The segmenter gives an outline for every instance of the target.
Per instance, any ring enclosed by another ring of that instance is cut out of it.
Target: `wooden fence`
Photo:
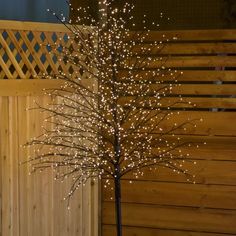
[[[186,108],[174,122],[188,118],[203,118],[203,122],[197,125],[197,129],[183,135],[183,139],[197,141],[207,141],[206,145],[198,149],[182,150],[190,153],[192,159],[198,161],[196,166],[189,165],[189,169],[196,174],[196,184],[186,183],[185,177],[161,168],[156,172],[147,171],[142,178],[130,184],[131,175],[122,181],[122,200],[124,236],[185,236],[189,235],[196,236],[207,236],[236,235],[236,115],[236,30],[206,30],[206,31],[154,32],[149,37],[147,44],[155,40],[162,39],[164,33],[170,41],[166,43],[161,52],[164,61],[167,68],[174,68],[184,72],[178,79],[181,85],[178,89],[174,89],[172,96],[182,95],[185,100],[194,102],[197,106],[193,109],[185,105],[181,108]],[[115,235],[114,203],[111,199],[111,192],[105,188],[103,192],[102,212],[103,236],[110,236]],[[158,67],[158,62],[150,63],[150,71]],[[170,79],[163,77],[167,84]],[[144,74],[148,78],[149,74],[145,70]],[[177,36],[177,41],[171,39]],[[154,51],[153,57],[157,56]],[[140,50],[137,46],[136,50]]]
[[[67,236],[94,236],[98,234],[98,184],[90,181],[85,187],[81,187],[72,199],[70,203],[70,210],[67,209],[67,201],[63,200],[67,193],[70,185],[70,180],[66,181],[62,183],[54,181],[52,171],[46,171],[29,176],[30,168],[29,164],[19,164],[27,159],[28,155],[33,153],[32,149],[20,147],[32,138],[43,132],[41,127],[45,116],[37,110],[26,110],[35,106],[35,101],[45,105],[51,100],[46,96],[42,90],[44,88],[56,88],[63,84],[58,80],[40,79],[43,74],[53,73],[56,74],[61,70],[66,73],[73,74],[69,65],[62,61],[55,59],[45,45],[40,45],[48,42],[57,43],[68,43],[67,37],[68,33],[67,29],[61,25],[51,24],[0,21],[0,27],[0,145],[0,207],[1,211],[0,220],[0,235],[5,236]]]
[[[184,178],[165,169],[161,169],[157,172],[148,172],[139,180],[129,184],[129,177],[123,180],[122,186],[123,198],[123,214],[124,236],[185,235],[203,236],[236,235],[236,136],[236,92],[235,88],[236,80],[236,30],[213,30],[207,31],[153,32],[148,40],[152,41],[162,37],[163,33],[170,38],[178,36],[179,40],[174,42],[170,41],[162,50],[163,58],[171,56],[168,60],[166,66],[185,71],[179,79],[182,85],[179,89],[174,91],[174,95],[182,94],[185,99],[196,103],[197,109],[186,108],[178,118],[180,120],[187,117],[204,119],[203,123],[199,124],[197,129],[182,137],[188,140],[206,141],[207,145],[198,149],[190,150],[191,158],[197,161],[197,165],[188,167],[197,175],[195,185],[186,183]],[[42,88],[53,88],[61,85],[60,80],[46,80],[40,79],[43,74],[52,73],[56,74],[61,70],[67,74],[78,75],[69,65],[50,54],[50,47],[41,47],[41,44],[71,44],[68,40],[68,31],[62,26],[57,25],[14,22],[2,21],[0,25],[0,118],[1,125],[0,134],[0,201],[1,215],[0,236],[11,236],[74,235],[91,236],[96,235],[98,224],[98,196],[97,185],[93,183],[79,190],[78,194],[72,199],[70,212],[66,208],[66,203],[63,199],[70,182],[60,183],[53,181],[52,172],[43,172],[29,177],[29,165],[19,165],[33,150],[20,148],[20,145],[25,143],[29,138],[42,132],[41,127],[44,117],[36,111],[29,111],[25,109],[34,106],[34,99],[46,105],[50,99],[41,92]],[[110,199],[110,192],[104,189],[102,207],[102,236],[115,236],[113,203]],[[159,65],[150,63],[150,71]]]

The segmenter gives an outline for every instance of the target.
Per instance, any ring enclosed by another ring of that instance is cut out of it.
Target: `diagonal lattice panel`
[[[35,73],[34,68],[28,59],[28,58],[25,52],[22,48],[23,40],[20,38],[19,37],[17,41],[16,33],[10,30],[6,31],[8,32],[9,37],[13,43],[18,53],[21,57],[22,58],[21,67],[23,72],[26,76],[26,78],[29,78],[31,74],[32,75],[36,75],[36,71]]]
[[[8,68],[13,76],[14,78],[14,72],[16,71],[20,78],[24,78],[25,76],[20,67],[19,64],[16,59],[14,55],[9,46],[12,45],[13,45],[14,48],[14,45],[10,40],[8,35],[6,31],[5,31],[3,35],[1,33],[0,36],[0,42],[5,52],[5,56],[9,57],[8,58],[6,65],[8,66]]]
[[[83,71],[79,70],[79,67],[67,61],[63,55],[62,52],[65,47],[77,53],[79,52],[79,44],[75,43],[70,37],[70,32],[62,31],[58,32],[39,30],[35,31],[28,29],[10,30],[12,29],[2,29],[0,32],[0,79],[33,79],[44,77],[50,74],[56,76],[61,73],[74,77],[83,76]]]

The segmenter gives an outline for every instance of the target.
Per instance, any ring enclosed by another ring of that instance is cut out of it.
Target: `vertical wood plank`
[[[29,173],[28,164],[22,164],[27,160],[28,152],[28,148],[23,147],[23,146],[28,140],[28,132],[29,128],[27,128],[27,124],[29,124],[29,113],[26,109],[27,105],[27,98],[25,97],[19,97],[18,100],[18,130],[20,134],[19,139],[19,143],[20,147],[19,152],[19,160],[21,164],[19,168],[19,211],[20,225],[19,234],[20,236],[29,235],[28,226],[29,222],[28,213],[28,199],[29,195],[28,193],[29,189],[29,185],[28,181],[29,181],[28,175]]]
[[[83,201],[82,218],[82,222],[83,234],[81,235],[87,236],[91,236],[91,180],[87,180],[86,184],[82,186]]]
[[[34,182],[32,187],[34,192],[33,191],[34,197],[34,210],[35,214],[34,225],[34,235],[40,233],[42,236],[43,230],[43,224],[42,213],[43,209],[42,202],[42,197],[44,193],[43,189],[42,188],[42,184],[44,177],[45,172],[41,173],[40,171],[38,171],[34,173],[36,181]],[[33,122],[35,129],[35,133],[33,133],[33,137],[36,137],[40,135],[40,127],[42,124],[42,114],[40,114],[39,110],[35,108],[34,113],[34,118]],[[33,104],[32,102],[31,107],[36,107],[36,103],[41,104],[42,104],[42,97],[34,97],[34,101],[32,98]],[[38,150],[34,150],[34,152],[37,151]]]
[[[10,172],[9,141],[9,98],[7,97],[3,97],[2,100],[2,104],[1,125],[1,132],[2,140],[1,144],[2,148],[2,186],[4,186],[4,189],[2,193],[2,234],[5,235],[12,235],[12,221],[11,217],[12,213],[11,198],[12,198],[11,193],[11,177]]]
[[[53,232],[55,236],[57,235],[59,236],[68,235],[69,228],[68,224],[69,220],[69,216],[70,212],[67,208],[67,203],[64,199],[69,191],[68,186],[68,179],[66,179],[62,182],[61,180],[57,180],[53,182],[53,213],[54,217],[53,228]],[[56,102],[60,102],[59,100]]]
[[[41,171],[36,171],[31,175],[30,182],[31,189],[30,194],[32,199],[30,208],[32,212],[32,235],[43,235],[43,223],[44,219],[42,217],[43,206],[42,205],[42,197],[44,193],[43,189],[42,188],[42,184],[44,176],[44,173],[39,172]],[[34,138],[40,135],[40,128],[42,124],[42,115],[38,109],[34,109],[30,111],[30,137]],[[42,97],[31,97],[30,101],[29,102],[29,107],[34,108],[37,106],[36,103],[41,104],[41,101]],[[37,148],[32,147],[31,149],[32,156],[36,156]]]
[[[82,234],[82,203],[82,187],[79,187],[75,193],[72,197],[70,203],[70,209],[69,222],[69,226],[71,235],[77,235],[81,236]]]
[[[53,215],[52,202],[53,198],[52,191],[52,186],[53,178],[52,171],[53,170],[49,169],[44,171],[45,172],[41,174],[42,182],[42,213],[41,217],[43,221],[42,228],[42,235],[48,236],[52,236],[52,229]],[[45,112],[40,114],[42,118],[40,126],[40,133],[43,133],[43,126],[46,126],[46,128],[49,128],[49,124],[47,124],[43,121],[47,118],[48,115]],[[43,96],[41,100],[42,100],[42,104],[43,106],[47,106],[50,100],[50,98],[46,96]]]
[[[101,225],[100,226],[101,217],[100,212],[101,214],[101,208],[100,210],[101,204],[101,198],[100,193],[101,195],[100,188],[100,180],[98,179],[94,180],[93,180],[91,184],[91,211],[92,211],[91,215],[92,219],[91,226],[91,236],[97,236],[101,235],[100,229]]]
[[[32,147],[28,148],[20,147],[32,138],[43,131],[41,126],[46,115],[36,110],[26,110],[35,106],[34,100],[37,99],[42,105],[47,105],[49,98],[44,96],[38,97],[27,97],[19,96],[17,97],[0,97],[0,108],[1,114],[0,118],[1,124],[0,135],[1,139],[0,152],[1,171],[0,180],[0,191],[2,199],[1,203],[2,209],[2,226],[0,231],[2,236],[78,236],[96,236],[95,231],[91,226],[95,224],[96,227],[94,216],[96,209],[93,209],[93,197],[95,194],[95,185],[91,187],[91,181],[85,186],[76,191],[75,196],[71,199],[69,212],[67,209],[67,201],[62,200],[69,191],[70,183],[70,179],[65,180],[63,183],[54,181],[52,171],[46,171],[39,173],[29,175],[31,168],[29,163],[19,165],[19,163],[25,162],[31,156],[35,154]],[[1,184],[3,189],[1,192]]]
[[[2,184],[2,168],[3,170],[2,165],[3,167],[2,158],[3,160],[2,146],[3,138],[2,133],[2,129],[5,127],[1,126],[0,131],[0,211],[2,211],[2,196],[3,192],[1,191],[3,191]],[[1,96],[0,99],[0,114],[2,114],[0,117],[0,123],[2,124],[3,112],[2,106],[3,102],[3,98]],[[3,218],[2,214],[0,214],[0,235],[2,236],[2,218]]]
[[[19,187],[18,182],[19,184],[18,174],[19,166],[18,151],[19,147],[18,138],[18,127],[17,120],[18,122],[17,107],[17,97],[9,97],[9,153],[10,167],[9,171],[11,178],[11,209],[12,213],[11,217],[12,225],[12,235],[14,236],[18,236],[19,234],[19,212],[18,208],[19,206],[18,202],[19,196]]]
[[[33,193],[34,187],[33,183],[37,184],[36,183],[36,177],[34,174],[30,174],[30,176],[27,175],[27,181],[28,185],[27,190],[27,197],[28,201],[27,203],[28,219],[30,220],[30,224],[26,225],[28,226],[28,234],[30,235],[34,235],[34,230],[35,216],[34,211],[35,213],[34,198],[34,191]],[[35,117],[34,112],[33,110],[28,110],[28,118],[26,127],[27,133],[27,139],[29,140],[32,138],[35,131],[35,126],[34,121],[33,123]],[[27,100],[26,109],[31,109],[32,102],[30,101],[34,98],[30,97],[27,97]],[[28,159],[32,157],[33,155],[33,151],[31,147],[29,147],[28,152]],[[28,170],[30,173],[31,169],[30,164],[28,164]]]
[[[67,226],[68,216],[67,201],[66,201],[63,199],[66,194],[66,182],[54,181],[54,186],[53,191],[54,196],[53,199],[53,203],[54,227],[53,231],[55,236],[57,235],[59,236],[68,235],[67,232]]]

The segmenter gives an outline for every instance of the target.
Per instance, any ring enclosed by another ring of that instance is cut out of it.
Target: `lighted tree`
[[[50,75],[46,77],[65,80],[65,85],[61,88],[48,92],[54,101],[46,107],[38,106],[41,110],[47,112],[51,116],[45,121],[52,124],[50,129],[46,128],[44,133],[39,137],[33,139],[29,144],[38,146],[38,151],[30,160],[35,170],[53,167],[56,173],[56,179],[71,177],[73,181],[68,196],[72,196],[75,191],[90,178],[97,179],[103,178],[114,181],[117,230],[117,235],[122,236],[121,211],[121,193],[120,182],[123,176],[131,173],[136,179],[143,175],[145,169],[150,168],[154,171],[161,166],[186,175],[189,181],[191,176],[183,165],[189,154],[182,154],[181,147],[190,146],[189,142],[182,141],[178,134],[195,125],[193,121],[187,118],[185,122],[170,122],[173,117],[177,117],[179,113],[177,107],[185,102],[179,97],[167,99],[178,86],[177,79],[181,73],[165,67],[168,59],[159,56],[168,40],[164,34],[161,40],[147,45],[143,45],[149,36],[149,31],[145,29],[141,32],[133,32],[126,28],[127,18],[131,20],[132,5],[126,3],[122,9],[113,8],[111,3],[106,3],[106,12],[102,8],[100,12],[106,19],[105,23],[97,22],[88,15],[91,25],[82,25],[79,17],[75,23],[66,24],[62,17],[62,21],[70,31],[70,46],[48,45],[52,50],[53,55],[73,66],[73,70],[70,75],[62,73],[55,75]],[[166,77],[170,78],[168,83],[164,82]],[[82,9],[75,9],[79,13]]]

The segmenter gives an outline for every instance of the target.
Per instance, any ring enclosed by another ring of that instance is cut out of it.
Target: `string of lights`
[[[112,7],[112,2],[105,1],[101,4],[106,6],[106,11],[100,8],[100,14],[106,18],[106,22],[97,22],[88,15],[91,25],[84,25],[82,18],[78,17],[76,21],[67,23],[63,15],[59,16],[53,13],[71,32],[68,38],[74,47],[64,46],[62,50],[57,49],[62,45],[49,45],[52,49],[52,54],[72,65],[78,76],[74,76],[61,72],[57,75],[47,75],[48,78],[65,80],[65,86],[46,93],[52,97],[52,101],[46,108],[38,104],[38,108],[50,115],[45,121],[44,132],[40,137],[33,138],[28,144],[36,147],[36,154],[29,158],[33,171],[53,167],[55,174],[55,179],[63,180],[69,177],[73,180],[68,195],[69,199],[77,189],[89,179],[107,179],[104,187],[110,186],[109,180],[114,180],[117,218],[117,235],[121,236],[121,196],[120,181],[122,177],[130,173],[136,178],[142,176],[147,169],[154,171],[160,167],[166,167],[180,174],[186,175],[188,181],[193,181],[193,177],[184,166],[185,162],[189,160],[189,154],[183,154],[181,148],[195,146],[190,142],[182,141],[180,134],[185,134],[189,128],[196,128],[196,121],[186,117],[185,122],[177,118],[181,112],[178,108],[183,103],[195,106],[187,102],[179,96],[173,101],[173,92],[181,86],[178,82],[182,72],[166,67],[168,58],[160,56],[162,51],[170,40],[175,41],[176,37],[168,39],[164,33],[159,41],[148,42],[150,31],[144,27],[142,32],[134,32],[126,27],[127,20],[132,20],[132,12],[133,6],[127,3],[120,9]],[[86,9],[69,7],[80,16],[80,12],[86,13]],[[166,83],[166,77],[172,82]],[[164,17],[162,13],[159,17]]]

